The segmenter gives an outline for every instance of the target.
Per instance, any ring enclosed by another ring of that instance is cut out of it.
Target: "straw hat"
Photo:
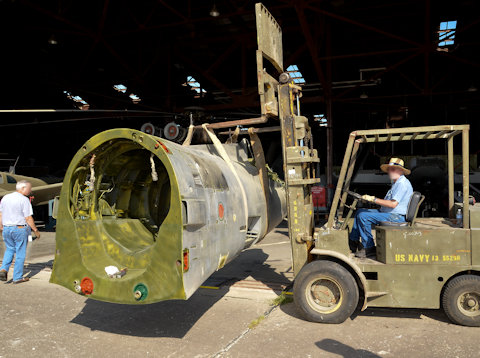
[[[404,167],[404,162],[402,159],[398,158],[391,158],[388,164],[382,164],[380,167],[383,172],[388,172],[388,168],[390,167],[394,167],[401,168],[403,171],[405,175],[409,175],[412,172]]]

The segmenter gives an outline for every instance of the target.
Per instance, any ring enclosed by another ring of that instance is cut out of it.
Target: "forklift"
[[[300,262],[294,285],[295,302],[300,312],[309,320],[328,323],[341,323],[350,316],[359,304],[362,311],[369,307],[383,307],[437,309],[442,307],[452,322],[468,326],[480,326],[480,205],[470,205],[469,194],[469,125],[446,125],[438,126],[355,131],[350,134],[327,223],[321,227],[306,230],[312,233],[312,241],[301,244],[294,234],[290,238],[299,244],[292,245],[294,252],[305,250],[308,254],[307,259]],[[360,196],[349,189],[359,148],[363,143],[410,141],[414,140],[448,140],[448,179],[449,217],[417,218],[418,210],[424,198],[420,192],[414,192],[409,203],[405,223],[383,222],[374,228],[377,260],[355,258],[347,245],[349,233]],[[454,139],[459,137],[462,141],[463,203],[454,203]],[[460,223],[454,219],[454,214],[460,210],[464,216]]]
[[[315,175],[315,164],[319,162],[317,151],[313,147],[313,139],[308,120],[299,112],[302,89],[283,68],[282,39],[281,27],[262,4],[256,4],[258,50],[257,55],[257,71],[263,118],[276,118],[280,124],[285,179],[287,194],[289,236],[292,250],[292,265],[295,276],[293,290],[295,306],[306,320],[324,323],[341,323],[351,316],[357,308],[378,307],[432,309],[443,308],[450,320],[459,325],[480,326],[480,205],[471,205],[469,201],[469,125],[450,125],[354,131],[350,134],[327,222],[322,227],[315,227],[311,186],[321,181]],[[405,223],[383,223],[373,228],[376,245],[376,260],[356,258],[349,250],[348,238],[360,196],[349,190],[360,146],[367,143],[381,143],[420,140],[446,140],[448,151],[448,193],[449,217],[417,218],[418,209],[425,197],[417,191],[411,196]],[[463,202],[454,202],[454,138],[462,138]],[[262,61],[267,61],[280,73],[278,80],[268,73]],[[457,223],[454,217],[460,209],[464,219]]]

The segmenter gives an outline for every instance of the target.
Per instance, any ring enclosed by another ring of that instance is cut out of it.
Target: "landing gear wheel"
[[[451,280],[447,285],[443,294],[442,299],[443,308],[446,314],[451,321],[457,324],[467,326],[480,326],[480,277],[473,275],[462,275]]]
[[[315,322],[328,323],[343,323],[353,313],[357,306],[359,298],[359,293],[358,286],[354,278],[350,272],[342,266],[332,261],[319,260],[311,262],[302,268],[295,280],[294,285],[294,301],[297,308],[305,319]]]

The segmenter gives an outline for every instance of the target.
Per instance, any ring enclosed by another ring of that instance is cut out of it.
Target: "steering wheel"
[[[351,196],[355,199],[365,201],[362,197],[363,196],[355,192],[349,190],[348,189],[347,194]]]

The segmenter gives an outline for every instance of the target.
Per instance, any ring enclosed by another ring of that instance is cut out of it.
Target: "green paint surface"
[[[56,238],[56,251],[54,267],[50,282],[61,285],[75,292],[74,282],[88,276],[95,283],[91,298],[104,301],[128,304],[144,304],[170,299],[185,299],[182,267],[177,261],[182,262],[182,225],[181,202],[177,180],[166,151],[160,143],[161,139],[131,129],[114,129],[99,134],[90,139],[76,154],[67,171],[59,202]],[[104,268],[112,265],[128,271],[122,278],[110,278]],[[149,160],[152,152],[159,171],[159,182],[152,183]],[[94,167],[96,178],[93,190],[89,190],[90,170],[89,163],[94,153],[96,157]],[[115,178],[109,186],[114,187],[115,205],[108,203],[108,199],[107,177]],[[139,300],[135,300],[134,293],[138,287],[144,287],[147,293]],[[155,198],[161,198],[160,204],[151,201]],[[162,142],[168,149],[170,143]]]

